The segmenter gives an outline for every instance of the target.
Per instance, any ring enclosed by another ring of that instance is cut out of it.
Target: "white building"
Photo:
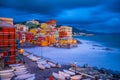
[[[37,25],[41,24],[37,21],[33,19],[34,20],[28,21],[26,22],[29,23],[30,23],[30,22]]]
[[[28,26],[21,24],[17,24],[15,25],[17,33],[18,31],[22,31],[27,32],[29,28]]]

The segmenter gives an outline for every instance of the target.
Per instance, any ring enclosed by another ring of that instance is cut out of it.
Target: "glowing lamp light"
[[[76,44],[78,42],[75,40],[73,40],[73,43]]]
[[[21,55],[22,54],[24,53],[24,49],[20,49],[19,51]]]
[[[24,41],[20,40],[20,44],[24,43],[22,42]]]

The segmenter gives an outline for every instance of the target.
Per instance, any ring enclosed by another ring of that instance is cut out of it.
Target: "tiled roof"
[[[13,25],[8,23],[4,21],[0,21],[0,27],[15,27]]]

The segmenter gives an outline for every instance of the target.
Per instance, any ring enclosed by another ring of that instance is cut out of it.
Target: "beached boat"
[[[45,69],[45,66],[41,64],[38,64],[38,67],[43,70]]]
[[[13,70],[19,71],[22,70],[27,70],[27,68],[17,68]]]
[[[72,80],[79,80],[83,77],[80,75],[74,75],[76,76],[72,76],[71,79]]]
[[[26,69],[18,69],[13,72],[23,72],[28,70]]]
[[[78,73],[85,76],[89,77],[94,79],[95,77],[87,74],[85,73],[79,72],[81,71],[76,71]],[[71,69],[70,71],[74,71],[75,73],[75,70]]]
[[[4,80],[11,80],[11,78],[4,78],[6,79],[1,79]]]
[[[18,73],[25,72],[28,70],[16,70],[18,71],[14,71],[14,73]]]
[[[49,69],[50,68],[52,67],[48,64],[45,64],[44,66]]]
[[[32,55],[27,56],[30,60],[35,61],[37,61],[42,58],[38,57],[37,57],[31,54]]]
[[[12,69],[15,69],[26,68],[26,67],[22,65],[23,66],[12,67]]]
[[[29,58],[32,60],[33,61],[38,61],[40,58],[34,56]]]
[[[75,73],[68,70],[66,70],[64,69],[63,71],[68,74],[71,75],[75,75]]]
[[[39,59],[35,57],[33,57],[29,58],[33,61],[35,61],[39,60]]]
[[[23,65],[21,64],[13,64],[9,65],[11,67],[15,67]]]
[[[29,74],[24,74],[16,77],[15,80],[24,80],[35,76],[35,74],[31,74],[27,73]]]
[[[15,75],[20,75],[28,73],[28,71],[23,71],[21,72],[15,72],[14,71]]]
[[[53,72],[52,74],[54,78],[56,78],[58,80],[65,80],[65,77],[57,73]]]
[[[32,56],[33,58],[33,54],[26,56],[30,59]]]
[[[12,70],[4,70],[0,71],[0,74],[5,73],[13,72],[15,70],[10,69]]]
[[[44,65],[48,63],[46,62],[48,61],[44,60],[39,61],[41,60],[37,61],[38,64],[43,64]]]
[[[48,64],[52,67],[56,67],[56,64],[52,63],[53,62],[48,62]]]
[[[71,77],[71,75],[61,71],[59,71],[59,75],[60,74],[67,78],[67,79]]]
[[[61,68],[61,64],[58,64],[57,67],[60,68]]]
[[[4,79],[10,78],[14,76],[14,74],[10,72],[8,73],[6,73],[0,74],[1,78]]]
[[[35,78],[35,76],[31,77],[26,79],[27,80],[34,80]]]
[[[26,56],[31,55],[28,53],[24,52],[23,55]]]

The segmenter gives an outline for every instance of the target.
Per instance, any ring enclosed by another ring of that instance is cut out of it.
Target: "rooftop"
[[[0,19],[0,27],[15,27],[13,25],[4,21],[1,21]]]

